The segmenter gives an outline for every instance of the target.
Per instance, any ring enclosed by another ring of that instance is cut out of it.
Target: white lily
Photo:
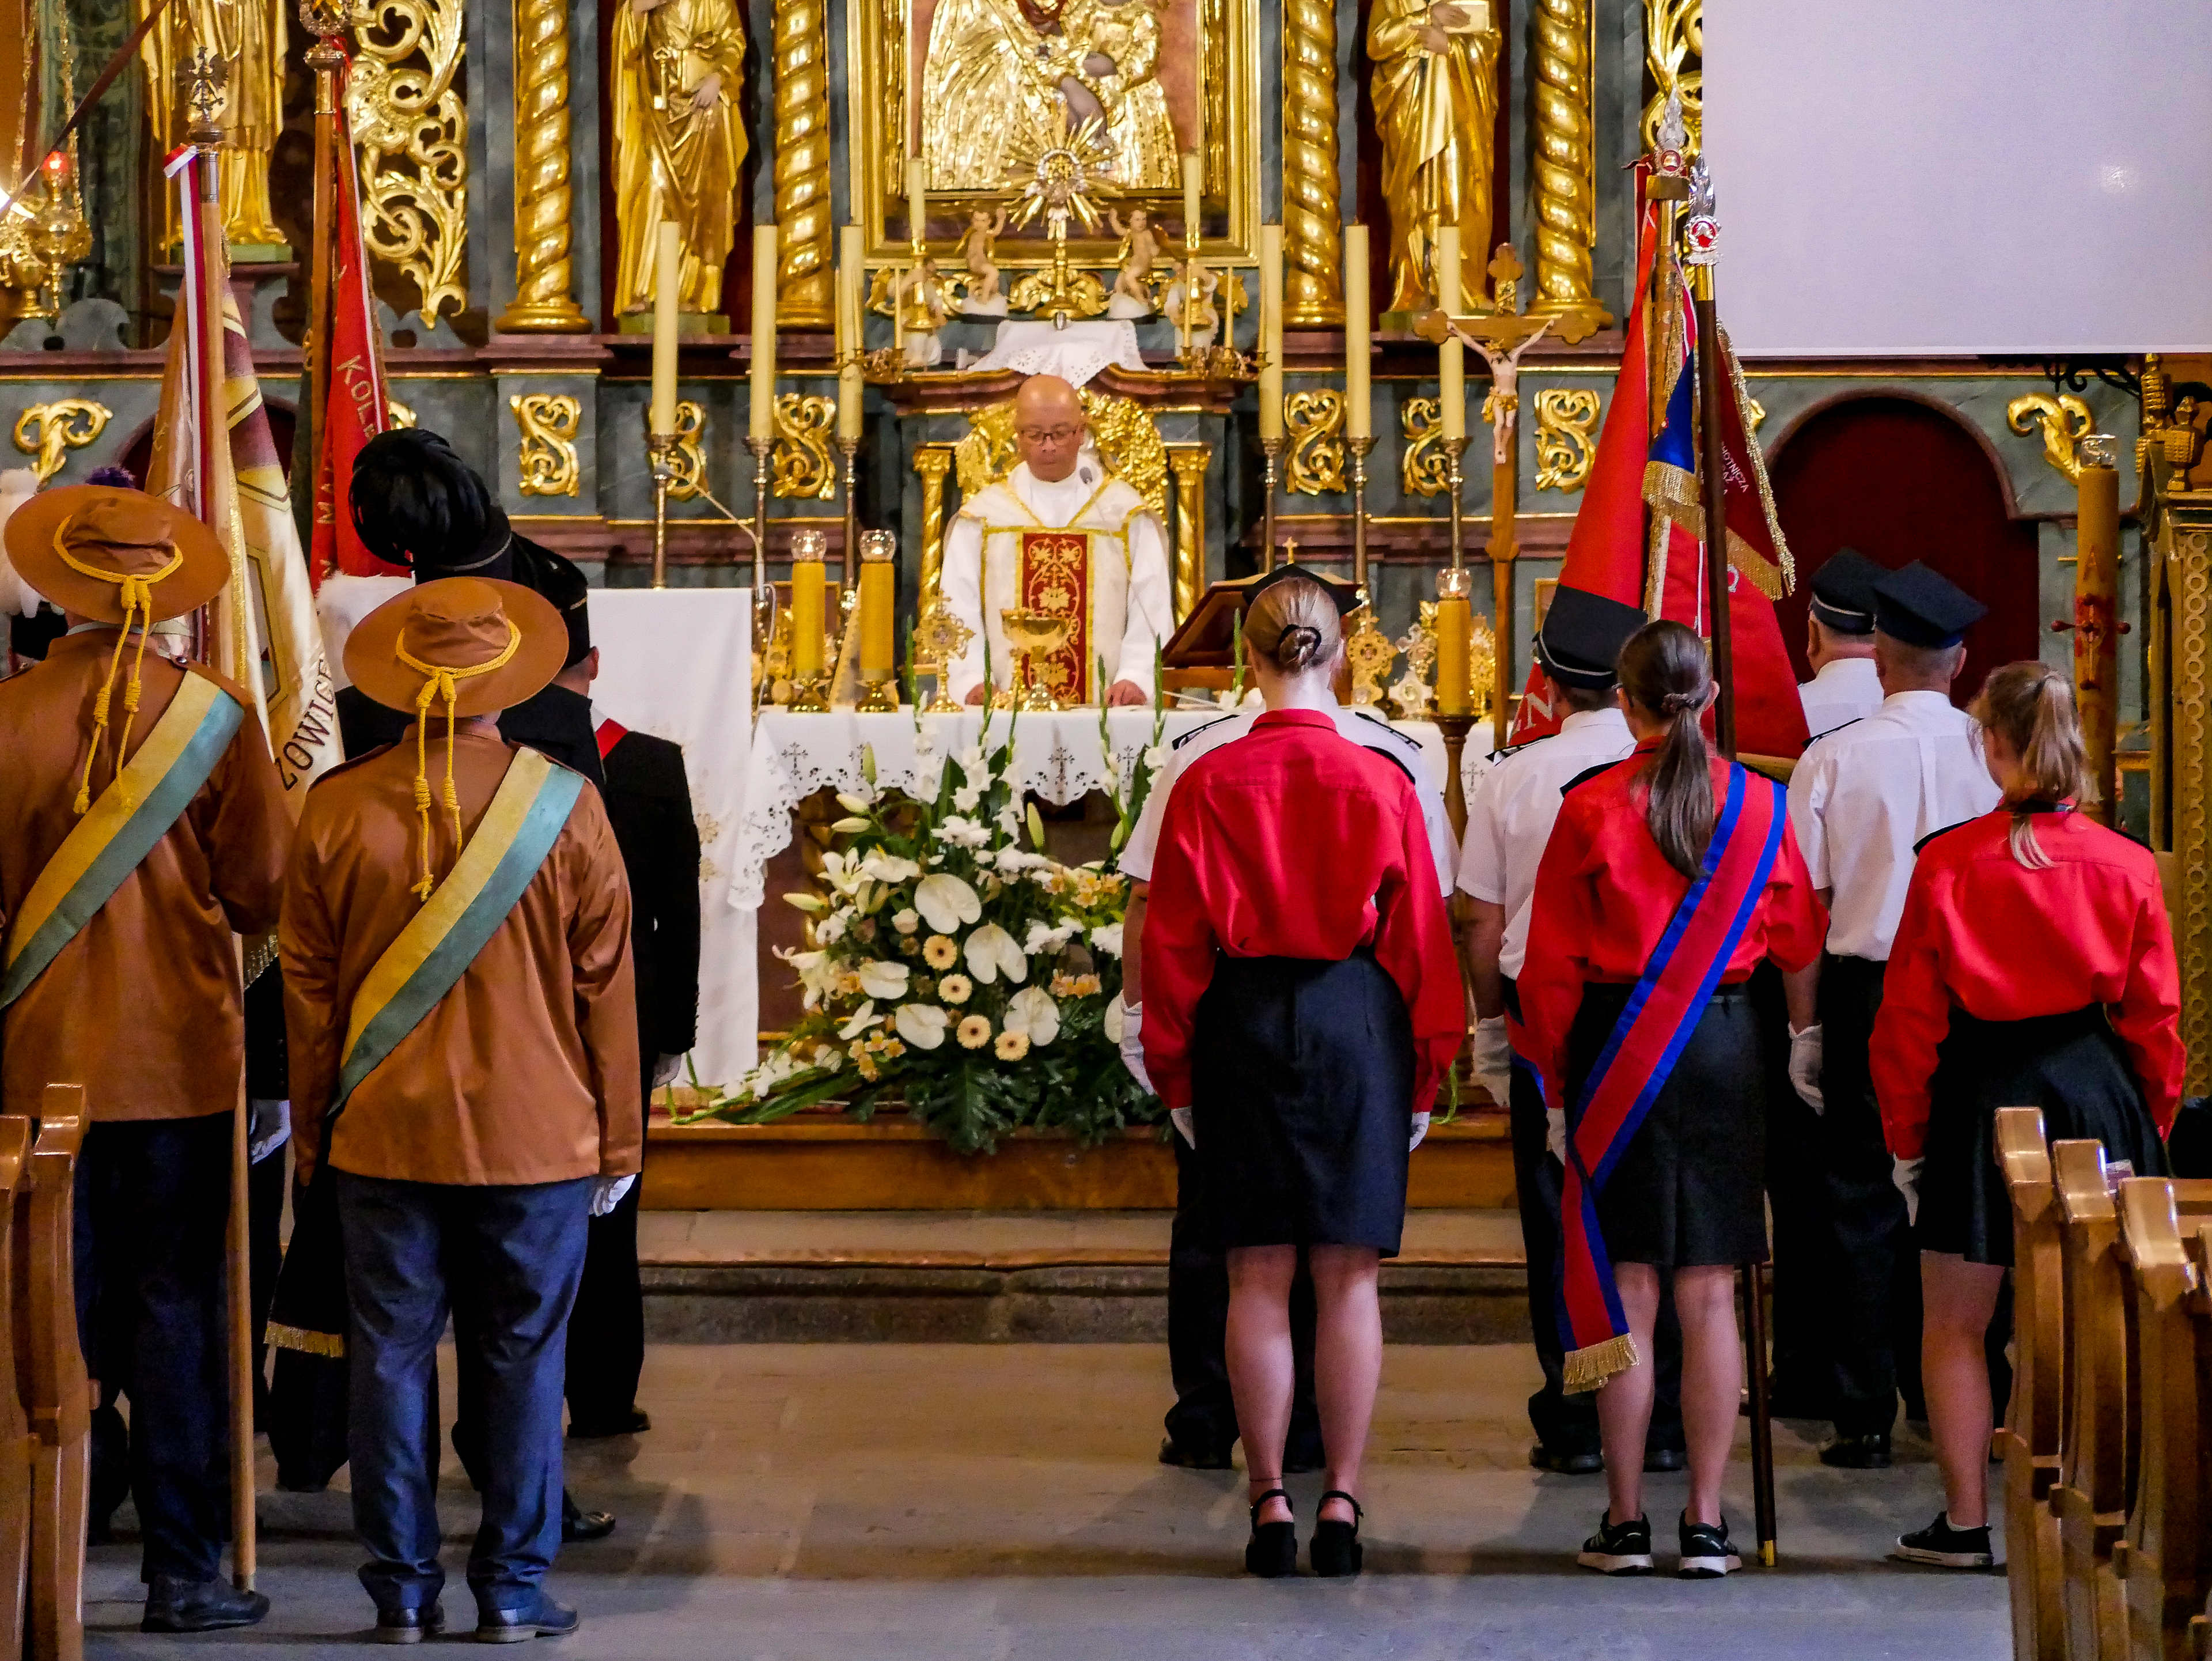
[[[836,799],[850,814],[866,814],[873,805],[872,792],[865,794],[856,792],[838,792]]]
[[[899,856],[895,856],[879,849],[870,853],[860,867],[864,874],[873,880],[890,885],[896,885],[914,879],[921,874],[921,867],[915,861]]]
[[[963,946],[963,956],[975,981],[982,984],[993,984],[1002,971],[1010,983],[1019,983],[1027,979],[1028,964],[1026,956],[1006,929],[994,923],[988,923],[970,932]]]
[[[858,971],[861,989],[869,998],[890,1000],[903,997],[908,990],[910,971],[908,964],[881,960],[868,960],[860,964]]]
[[[1060,1018],[1057,1003],[1044,989],[1030,986],[1011,998],[1001,1024],[1006,1030],[1025,1031],[1033,1045],[1048,1045],[1060,1031]]]
[[[1123,924],[1116,922],[1097,928],[1090,932],[1090,942],[1094,947],[1110,955],[1118,957],[1122,954]]]
[[[933,1005],[908,1003],[898,1006],[893,1018],[895,1027],[902,1040],[918,1050],[931,1050],[942,1046],[949,1021],[948,1012]]]
[[[921,879],[915,891],[915,907],[934,931],[951,934],[961,924],[975,922],[981,915],[981,903],[975,890],[957,876],[939,872]]]
[[[826,946],[834,944],[844,936],[851,913],[848,909],[842,909],[823,918],[815,925],[815,937],[820,944]]]
[[[848,1022],[839,1029],[839,1038],[848,1041],[859,1037],[876,1022],[874,1001],[871,1000],[863,1004]]]

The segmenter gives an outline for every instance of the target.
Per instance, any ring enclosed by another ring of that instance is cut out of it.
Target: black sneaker
[[[184,1634],[240,1628],[258,1624],[269,1612],[270,1600],[260,1592],[237,1590],[226,1580],[188,1581],[164,1573],[156,1573],[150,1582],[141,1623],[141,1632]]]
[[[1960,1570],[1986,1570],[1995,1566],[1989,1525],[1960,1530],[1948,1524],[1948,1512],[1941,1513],[1923,1530],[1901,1536],[1889,1555],[1894,1561]]]
[[[1679,1524],[1680,1560],[1677,1576],[1686,1579],[1720,1578],[1742,1568],[1741,1560],[1729,1539],[1724,1518],[1718,1524],[1689,1524],[1685,1512]]]
[[[1648,1517],[1641,1516],[1622,1525],[1611,1524],[1608,1512],[1601,1515],[1599,1530],[1586,1541],[1577,1558],[1578,1565],[1609,1575],[1639,1575],[1652,1573],[1651,1536]]]
[[[1840,1434],[1820,1450],[1819,1457],[1825,1465],[1838,1469],[1887,1469],[1892,1464],[1891,1441],[1887,1433],[1872,1433],[1862,1434]]]
[[[1568,1475],[1587,1475],[1603,1472],[1604,1463],[1601,1452],[1593,1449],[1561,1449],[1540,1440],[1531,1446],[1528,1457],[1529,1466],[1540,1471]]]

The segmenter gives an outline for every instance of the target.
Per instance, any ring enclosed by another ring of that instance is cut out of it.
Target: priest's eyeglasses
[[[1082,431],[1081,427],[1064,425],[1049,428],[1026,427],[1019,429],[1018,436],[1025,442],[1037,446],[1060,446],[1079,439]]]

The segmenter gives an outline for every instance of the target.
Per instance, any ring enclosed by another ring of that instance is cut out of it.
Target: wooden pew
[[[19,1386],[14,1338],[19,1299],[11,1250],[17,1206],[28,1194],[29,1124],[22,1119],[0,1118],[0,1652],[14,1658],[23,1653],[33,1489],[33,1446]]]
[[[2050,1501],[2058,1520],[2063,1575],[2061,1593],[2067,1661],[2127,1661],[2127,1605],[2113,1555],[2126,1524],[2132,1481],[2126,1357],[2133,1307],[2132,1272],[2120,1247],[2118,1209],[2107,1183],[2102,1147],[2093,1140],[2061,1140],[2051,1148],[2064,1235],[2065,1412],[2059,1476]]]
[[[2016,1661],[2062,1661],[2065,1654],[2059,1527],[2050,1498],[2059,1479],[2064,1402],[2063,1245],[2062,1220],[2039,1109],[2017,1106],[1998,1110],[1995,1118],[1997,1159],[2010,1192],[2014,1217],[2014,1384],[2008,1418],[1997,1438],[2003,1461],[2006,1542]]]
[[[75,1170],[88,1124],[82,1086],[53,1085],[46,1087],[31,1156],[28,1201],[16,1206],[15,1259],[21,1295],[18,1303],[17,1372],[33,1444],[27,1621],[23,1653],[30,1661],[82,1661],[82,1597],[89,1469],[89,1404],[88,1378],[76,1327],[72,1251]]]

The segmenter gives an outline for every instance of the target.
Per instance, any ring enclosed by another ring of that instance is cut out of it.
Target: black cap
[[[1534,656],[1545,672],[1565,686],[1598,691],[1611,687],[1617,679],[1616,662],[1621,648],[1647,618],[1638,607],[1562,584],[1555,589],[1534,645]]]
[[[1823,563],[1811,578],[1811,615],[1833,633],[1855,636],[1870,635],[1875,627],[1875,586],[1887,573],[1887,569],[1851,548],[1843,546]]]
[[[477,473],[459,457],[443,435],[423,429],[396,429],[374,436],[356,455],[349,494],[349,508],[356,529],[369,552],[389,563],[413,569],[417,582],[459,575],[517,581],[509,551],[511,535],[507,517]]]
[[[1876,626],[1880,632],[1911,646],[1940,648],[1958,645],[1969,628],[1987,614],[1988,607],[1923,562],[1916,561],[1902,569],[1885,575],[1875,584]]]
[[[592,649],[588,610],[589,584],[581,569],[565,556],[519,535],[513,538],[514,580],[536,591],[560,612],[568,634],[568,647],[563,667],[573,666]]]
[[[1293,578],[1302,578],[1317,584],[1330,597],[1340,618],[1358,610],[1361,603],[1356,585],[1322,571],[1287,561],[1275,566],[1272,571],[1249,581],[1243,594],[1248,609],[1267,589]]]

